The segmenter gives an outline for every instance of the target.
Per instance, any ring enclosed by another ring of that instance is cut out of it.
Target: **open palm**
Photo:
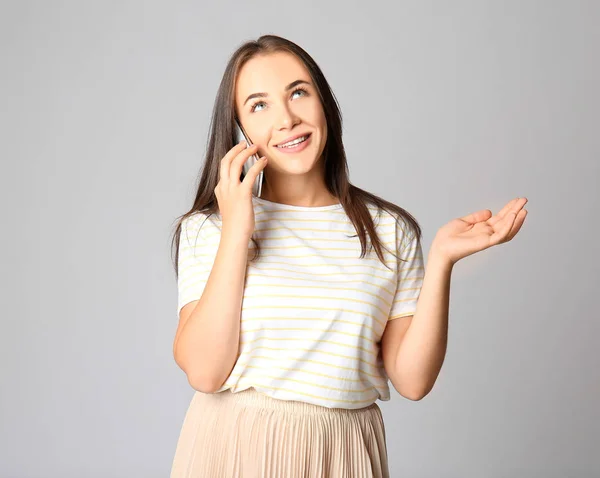
[[[522,208],[529,201],[525,197],[514,199],[507,203],[497,215],[493,216],[491,211],[486,209],[475,212],[463,217],[454,219],[438,230],[433,242],[432,246],[453,264],[463,258],[492,246],[510,241],[519,231],[527,215],[527,210]]]

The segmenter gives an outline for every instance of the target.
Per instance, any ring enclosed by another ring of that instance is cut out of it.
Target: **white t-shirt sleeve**
[[[398,265],[396,290],[388,320],[414,315],[423,282],[425,272],[422,248],[420,243],[413,232],[405,233],[398,227],[397,253],[404,261],[398,260]]]
[[[192,301],[200,299],[213,266],[220,240],[220,229],[214,221],[213,216],[208,217],[204,214],[199,213],[188,217],[182,222],[179,240],[178,257],[178,299],[177,316],[183,306]]]

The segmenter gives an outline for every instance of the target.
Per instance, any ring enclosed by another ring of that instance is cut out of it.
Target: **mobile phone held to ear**
[[[237,118],[235,118],[235,126],[236,144],[244,140],[247,142],[247,148],[253,144],[243,130]],[[252,187],[252,194],[257,197],[261,196],[264,173],[264,169],[259,171],[259,173]],[[259,159],[258,154],[252,154],[248,159],[243,166],[243,177],[245,177],[249,170]]]

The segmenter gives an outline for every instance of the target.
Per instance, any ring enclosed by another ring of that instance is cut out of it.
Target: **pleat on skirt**
[[[330,408],[299,401],[279,400],[251,388],[235,393],[229,390],[211,394],[196,391],[185,416],[172,465],[170,478],[389,478],[384,422],[379,406],[375,403],[359,409]]]

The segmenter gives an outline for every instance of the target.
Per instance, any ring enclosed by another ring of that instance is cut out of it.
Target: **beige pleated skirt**
[[[329,408],[298,401],[279,400],[250,388],[236,393],[229,390],[213,394],[195,393],[185,416],[172,465],[170,478],[389,478],[385,432],[381,410],[376,403],[360,409]]]

